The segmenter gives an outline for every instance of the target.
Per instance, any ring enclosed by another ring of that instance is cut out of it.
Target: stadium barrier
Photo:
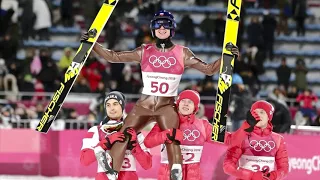
[[[0,129],[0,174],[29,175],[58,176],[89,177],[94,177],[96,170],[96,162],[86,168],[80,164],[80,151],[82,144],[82,140],[87,130],[75,130],[51,131],[47,134],[42,134],[30,129]],[[320,136],[308,135],[284,135],[289,156],[289,168],[290,172],[287,179],[296,180],[305,178],[309,180],[318,179],[320,176],[320,144],[317,142]],[[203,153],[203,158],[201,163],[203,174],[203,179],[231,179],[223,172],[222,165],[224,156],[226,151],[226,146],[219,144],[206,144]],[[160,160],[160,146],[150,150],[153,156],[153,167],[149,170],[143,170],[138,164],[138,173],[141,178],[156,178]],[[319,128],[315,131],[320,132]]]

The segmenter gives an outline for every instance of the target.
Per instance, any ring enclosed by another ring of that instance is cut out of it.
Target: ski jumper
[[[212,63],[208,64],[196,57],[190,50],[190,49],[180,45],[175,45],[171,48],[167,49],[161,49],[156,47],[155,44],[145,44],[132,51],[117,52],[110,50],[99,48],[97,48],[98,44],[94,47],[95,52],[110,62],[115,63],[135,62],[140,64],[141,66],[143,85],[142,95],[133,109],[134,113],[129,113],[125,121],[125,126],[121,129],[125,129],[127,123],[132,121],[132,119],[137,120],[141,120],[148,123],[151,116],[166,116],[166,114],[161,114],[160,112],[162,108],[174,110],[174,97],[177,96],[178,86],[185,68],[194,68],[207,75],[212,75],[220,70],[220,59]],[[141,126],[133,128],[137,131],[141,130],[146,124],[142,124]],[[138,118],[143,115],[149,116],[147,118]],[[169,112],[168,117],[171,115]]]
[[[156,121],[159,125],[160,129],[164,130],[172,128],[178,128],[179,123],[174,101],[174,97],[177,95],[178,87],[180,80],[185,68],[194,68],[207,75],[211,75],[219,71],[220,65],[220,60],[207,64],[195,56],[190,49],[180,45],[174,45],[170,48],[157,48],[155,44],[144,44],[132,51],[115,52],[115,51],[104,49],[97,43],[94,47],[94,51],[102,57],[110,62],[115,63],[133,62],[140,63],[142,72],[142,78],[144,87],[140,98],[132,110],[127,116],[121,131],[128,127],[132,127],[138,132],[143,128],[151,121]],[[121,165],[120,163],[124,154],[125,146],[120,143],[116,143],[111,149],[110,155],[113,159],[114,157],[113,168],[118,171]],[[179,150],[179,146],[171,146],[167,148],[170,162],[182,163]]]
[[[148,150],[145,146],[143,142],[144,141],[144,137],[141,133],[137,135],[139,145],[132,151],[126,149],[125,157],[120,170],[118,178],[120,180],[139,180],[136,171],[136,159],[141,166],[145,169],[151,168],[152,164],[152,158]],[[93,149],[99,142],[107,136],[115,132],[105,132],[101,125],[99,126],[94,126],[89,129],[83,141],[83,145],[81,149],[81,156],[80,160],[82,165],[88,166],[97,160]],[[95,180],[108,180],[106,174],[103,169],[98,162],[98,167],[96,177],[95,175]],[[112,122],[111,120],[107,123]]]

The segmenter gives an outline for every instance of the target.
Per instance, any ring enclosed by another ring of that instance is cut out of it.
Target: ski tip
[[[116,5],[116,4],[118,0],[105,0],[104,4],[105,2],[105,4],[113,6]]]

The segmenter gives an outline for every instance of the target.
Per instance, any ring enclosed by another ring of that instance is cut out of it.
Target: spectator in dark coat
[[[294,84],[298,89],[298,91],[304,91],[307,87],[307,78],[308,68],[306,66],[305,62],[303,58],[299,57],[296,61],[296,66],[293,70],[293,71],[295,74],[295,80]]]
[[[286,91],[287,91],[290,83],[291,69],[291,68],[287,66],[286,62],[286,58],[284,57],[282,57],[281,64],[276,70],[278,81],[278,85],[280,86],[284,86]]]
[[[58,68],[56,64],[51,58],[48,50],[46,49],[42,49],[40,52],[40,58],[42,66],[41,70],[37,76],[37,79],[41,81],[42,82],[44,86],[45,92],[53,92],[56,90],[56,86],[59,74]]]
[[[82,77],[77,84],[76,83],[72,89],[73,92],[84,93],[90,93],[91,91],[90,86],[89,86],[86,78]]]
[[[80,4],[81,8],[83,12],[83,14],[85,18],[85,29],[89,29],[96,16],[98,12],[100,7],[99,2],[99,0],[82,0]]]
[[[16,55],[18,50],[18,41],[14,38],[12,36],[8,31],[2,40],[0,38],[0,58],[2,55],[2,57],[6,62],[6,64],[10,64],[8,63],[11,62],[16,59]]]
[[[23,9],[21,17],[21,29],[23,29],[22,33],[22,37],[24,40],[28,40],[30,38],[34,38],[34,33],[33,28],[35,21],[36,16],[33,11],[33,0],[20,0],[20,4],[19,4],[22,8]]]
[[[269,59],[272,60],[273,60],[274,56],[273,50],[275,35],[275,31],[277,27],[277,22],[274,16],[270,15],[269,11],[265,11],[264,14],[264,18],[262,22],[263,30],[263,35],[265,51],[266,51],[267,55],[269,55]]]
[[[214,20],[210,17],[210,13],[206,13],[206,15],[203,21],[201,22],[200,27],[201,31],[205,34],[206,42],[210,44],[212,43],[212,33],[214,30]]]
[[[215,28],[214,30],[217,47],[218,46],[220,47],[223,46],[224,36],[225,30],[225,26],[226,22],[224,18],[223,20],[223,14],[221,13],[219,13],[217,18],[214,20],[214,24]]]
[[[273,131],[277,133],[290,133],[290,132],[292,121],[291,115],[289,110],[283,105],[272,99],[267,99],[267,101],[271,103],[275,109],[271,123],[272,123],[273,127]]]
[[[246,118],[246,113],[251,107],[253,100],[252,95],[250,91],[243,83],[242,79],[239,75],[235,73],[233,76],[233,79],[231,89],[232,94],[231,97],[231,101],[232,111],[231,115],[232,127],[232,131],[235,131],[239,129]]]
[[[297,35],[300,36],[300,35],[303,36],[305,35],[305,20],[307,16],[307,1],[305,0],[292,0],[292,8],[295,21],[296,21]]]
[[[144,23],[139,27],[138,32],[138,33],[135,38],[135,43],[136,47],[142,46],[141,45],[146,42],[144,42],[145,38],[153,39],[152,38],[152,37],[149,27],[149,25],[145,23]]]
[[[251,23],[248,25],[247,30],[248,40],[250,48],[251,47],[258,47],[258,48],[262,46],[263,44],[263,28],[260,22],[258,17],[255,16],[251,18]]]
[[[185,14],[182,19],[180,23],[180,30],[184,37],[186,44],[186,46],[190,44],[194,44],[195,32],[195,26],[193,21],[190,17],[189,14]]]
[[[111,16],[111,17],[108,22],[106,28],[106,42],[108,42],[108,49],[114,49],[114,48],[119,41],[121,37],[121,30],[120,25],[115,16]]]
[[[60,9],[61,19],[63,26],[72,27],[73,25],[73,1],[71,0],[61,0]]]
[[[14,10],[13,9],[5,10],[1,9],[1,7],[0,8],[0,37],[7,33],[7,31],[9,27],[9,26],[12,22],[11,23],[11,19],[14,13]],[[1,6],[1,2],[0,1],[0,6]]]

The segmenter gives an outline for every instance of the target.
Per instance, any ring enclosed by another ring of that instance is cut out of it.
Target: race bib
[[[143,72],[142,72],[143,86],[142,94],[158,96],[177,96],[178,90],[178,86],[180,82],[181,78],[181,75],[178,75],[166,73]]]
[[[183,164],[187,164],[198,163],[200,162],[203,148],[203,146],[190,146],[180,145],[182,155],[183,159]],[[166,164],[170,163],[168,161],[168,159],[166,147],[161,153],[161,163]]]
[[[130,150],[126,150],[125,155],[122,166],[120,171],[136,171],[136,163],[135,158],[132,154]]]
[[[275,159],[274,157],[260,156],[254,156],[242,155],[239,161],[239,167],[250,170],[255,172],[260,171],[264,171],[269,172],[275,170]]]
[[[136,171],[136,163],[135,159],[130,150],[126,150],[124,159],[120,171]],[[103,168],[98,164],[98,172],[104,172]],[[110,166],[112,166],[112,163],[110,163]]]

